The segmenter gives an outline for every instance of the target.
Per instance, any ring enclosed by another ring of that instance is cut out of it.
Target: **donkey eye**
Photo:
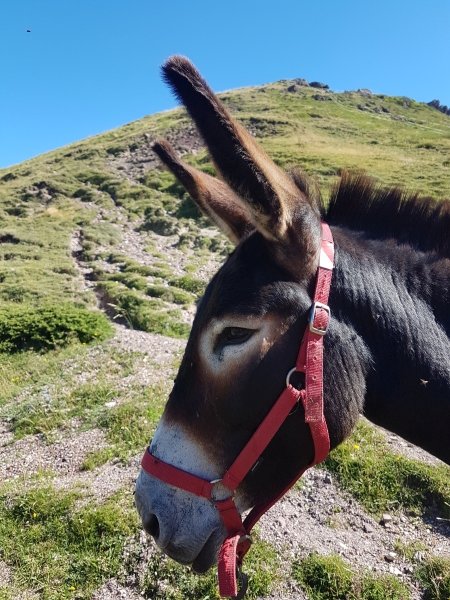
[[[215,350],[222,350],[225,346],[234,345],[239,345],[244,343],[249,340],[256,330],[238,327],[226,327],[220,334],[217,339],[215,346]]]

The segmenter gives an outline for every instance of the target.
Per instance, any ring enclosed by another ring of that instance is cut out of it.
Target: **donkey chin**
[[[179,563],[186,565],[191,564],[194,571],[198,573],[204,573],[217,562],[217,558],[220,547],[226,536],[226,530],[214,505],[209,501],[172,487],[141,470],[136,483],[135,502],[145,530],[153,537],[160,550]],[[236,504],[239,510],[247,508],[236,498]]]

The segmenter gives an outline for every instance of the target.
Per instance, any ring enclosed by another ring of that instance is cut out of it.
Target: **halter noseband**
[[[228,534],[220,550],[218,562],[219,586],[221,597],[243,598],[246,590],[246,580],[240,569],[244,557],[251,545],[250,531],[262,515],[286,493],[308,468],[324,460],[328,454],[330,446],[328,430],[323,409],[323,337],[326,333],[330,319],[328,300],[334,263],[334,245],[330,227],[322,222],[322,239],[315,291],[308,324],[303,336],[295,367],[287,373],[285,388],[240,453],[220,480],[208,481],[162,461],[151,454],[149,447],[142,458],[142,468],[149,474],[173,486],[211,501],[218,511]],[[257,461],[295,406],[300,400],[304,408],[305,422],[309,425],[314,446],[314,458],[311,464],[297,474],[287,487],[266,503],[255,505],[243,522],[234,501],[234,492]],[[291,385],[290,378],[297,371],[305,375],[305,388],[300,390]],[[230,496],[222,501],[214,498],[218,485],[230,491]],[[240,580],[240,588],[238,592],[237,574]]]

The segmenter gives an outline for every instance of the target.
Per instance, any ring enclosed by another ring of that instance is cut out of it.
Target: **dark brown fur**
[[[395,238],[401,243],[409,244],[424,252],[435,252],[444,257],[450,257],[450,200],[436,200],[430,197],[421,197],[417,194],[409,194],[400,188],[387,188],[377,185],[373,179],[364,175],[345,172],[336,185],[332,193],[328,209],[324,213],[324,218],[331,224],[341,225],[357,231],[362,231],[377,239]]]

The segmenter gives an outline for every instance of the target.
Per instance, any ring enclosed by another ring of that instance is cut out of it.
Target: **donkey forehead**
[[[211,280],[199,305],[193,329],[197,330],[205,326],[212,320],[226,315],[245,316],[261,316],[271,311],[284,312],[296,304],[296,298],[300,287],[294,284],[290,275],[281,268],[272,257],[265,241],[260,234],[255,232],[239,245]]]

